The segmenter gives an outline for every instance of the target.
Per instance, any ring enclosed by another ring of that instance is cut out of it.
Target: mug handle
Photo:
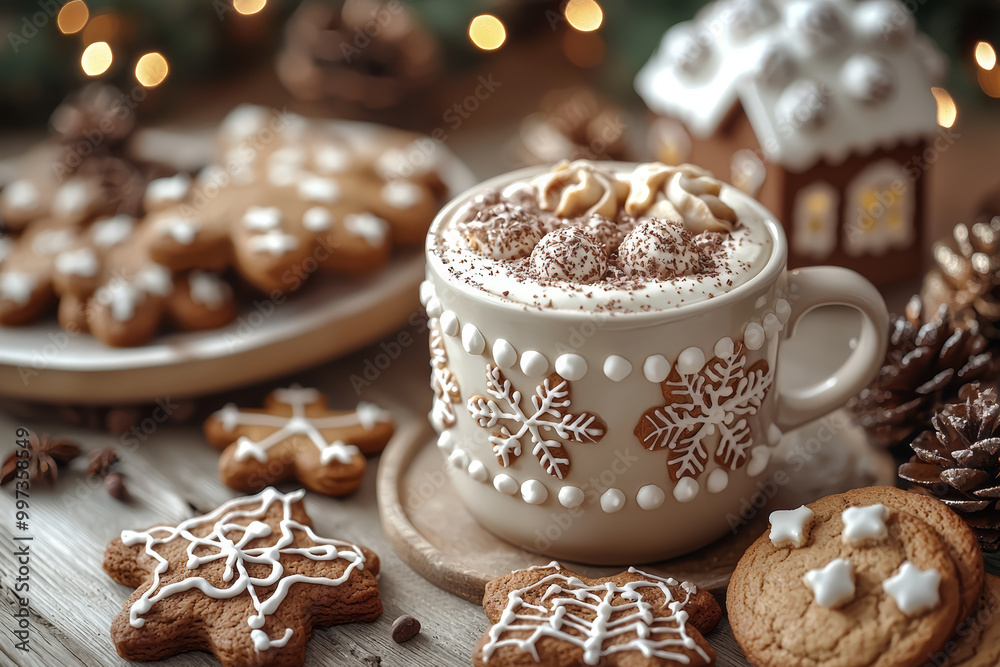
[[[830,305],[847,305],[859,311],[862,316],[862,329],[855,349],[834,374],[805,387],[790,390],[778,387],[776,424],[783,431],[790,430],[822,416],[842,406],[868,384],[881,367],[886,352],[889,322],[887,308],[881,295],[871,283],[856,272],[841,267],[829,266],[799,268],[788,273],[790,312],[787,336],[792,336],[801,318],[814,308]]]

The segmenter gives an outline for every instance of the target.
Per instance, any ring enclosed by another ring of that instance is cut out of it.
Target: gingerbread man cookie
[[[648,574],[634,568],[610,577],[592,579],[561,568],[558,563],[520,570],[488,582],[483,602],[484,610],[493,624],[475,645],[472,662],[476,667],[530,665],[553,667],[572,667],[588,665],[643,667],[707,666],[715,664],[715,652],[702,635],[715,627],[721,617],[721,609],[712,596],[689,583]]]
[[[254,496],[232,499],[210,513],[174,525],[156,526],[143,531],[124,531],[107,546],[102,567],[117,583],[136,588],[112,623],[111,635],[120,656],[127,660],[157,660],[190,650],[210,651],[224,667],[251,665],[303,665],[306,643],[315,627],[376,619],[382,612],[376,577],[379,571],[379,558],[368,549],[348,542],[317,536],[302,503],[303,490],[285,494],[269,487]]]
[[[78,234],[76,227],[51,219],[36,221],[30,229],[17,238],[9,236],[0,236],[0,325],[11,326],[26,324],[38,318],[51,303],[54,295],[52,277],[57,255],[73,246]]]
[[[315,389],[294,386],[273,391],[266,399],[263,410],[244,410],[230,403],[210,416],[203,426],[209,444],[224,449],[219,463],[220,477],[225,484],[237,490],[250,491],[294,478],[313,491],[334,496],[350,494],[361,484],[366,466],[365,455],[380,452],[393,434],[394,426],[389,413],[373,404],[361,402],[354,411],[336,411],[327,409],[324,397]]]
[[[145,343],[168,321],[183,330],[199,330],[219,327],[235,318],[237,310],[233,289],[217,274],[201,271],[177,273],[151,260],[149,254],[150,237],[154,232],[147,221],[138,222],[124,214],[96,221],[74,243],[55,258],[53,282],[60,297],[59,318],[64,329],[89,332],[104,343],[115,346],[133,346]]]
[[[972,531],[937,501],[889,487],[871,487],[824,498],[805,507],[771,513],[771,528],[748,549],[735,570],[727,593],[727,609],[733,632],[747,657],[759,667],[851,667],[855,666],[918,667],[940,650],[961,620],[973,609],[983,586],[983,565]]]

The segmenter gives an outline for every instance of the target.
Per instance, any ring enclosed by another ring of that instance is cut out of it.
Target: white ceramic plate
[[[126,349],[109,348],[88,335],[69,336],[51,319],[24,327],[0,328],[0,396],[57,403],[94,404],[150,402],[158,399],[201,395],[261,381],[306,368],[360,348],[395,330],[419,309],[417,290],[424,275],[423,248],[398,249],[387,266],[375,274],[355,279],[317,274],[303,291],[276,307],[263,297],[243,309],[235,323],[212,331],[161,335],[145,346]],[[179,132],[148,130],[140,143],[142,152],[190,168],[210,160],[211,131]],[[442,174],[453,195],[475,185],[474,175],[452,153],[442,149]],[[333,121],[351,141],[364,142],[378,135],[378,125]]]

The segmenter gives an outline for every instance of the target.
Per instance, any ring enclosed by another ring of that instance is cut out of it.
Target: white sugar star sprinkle
[[[850,507],[841,514],[844,527],[841,539],[848,544],[858,545],[868,542],[883,539],[889,535],[885,522],[889,515],[889,509],[881,503],[866,507]]]
[[[807,572],[804,578],[805,582],[813,591],[817,604],[827,608],[836,608],[849,602],[855,597],[855,588],[852,563],[844,559],[835,559],[823,568]]]
[[[771,512],[769,519],[771,527],[770,532],[770,540],[775,547],[803,547],[806,543],[807,531],[813,521],[814,513],[807,506],[802,506],[793,510],[782,510]]]
[[[892,597],[900,611],[911,617],[920,615],[933,609],[940,603],[939,588],[941,580],[941,575],[936,569],[922,570],[908,561],[902,564],[897,573],[883,582],[883,590]]]

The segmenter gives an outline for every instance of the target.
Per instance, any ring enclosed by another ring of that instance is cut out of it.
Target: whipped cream
[[[616,313],[641,312],[670,309],[719,296],[749,281],[766,266],[774,245],[764,219],[747,198],[692,165],[614,165],[581,161],[560,164],[549,173],[512,183],[500,191],[481,191],[435,228],[427,248],[440,261],[449,280],[477,289],[498,299],[537,309],[564,309]]]

